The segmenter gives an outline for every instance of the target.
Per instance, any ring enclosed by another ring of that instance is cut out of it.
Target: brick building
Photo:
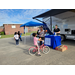
[[[24,28],[22,26],[22,28],[19,26],[23,24],[3,24],[4,28],[5,35],[15,34],[13,33],[20,31],[22,34],[24,32]]]
[[[4,27],[2,26],[0,26],[0,32],[4,31]]]
[[[5,32],[5,36],[6,35],[14,34],[16,32],[21,31],[19,32],[24,33],[24,27],[21,27],[19,26],[23,24],[3,24],[3,28],[0,28],[0,32],[4,31]],[[26,28],[26,32],[38,31],[37,30],[39,29],[36,27],[26,27],[25,30]]]

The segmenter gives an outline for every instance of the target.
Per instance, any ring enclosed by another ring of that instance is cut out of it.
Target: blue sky
[[[49,10],[51,9],[0,9],[0,26],[2,26],[4,24],[10,24],[14,23],[17,24],[15,23],[19,24],[23,24],[29,21],[35,21],[37,20],[33,20],[32,17],[36,16]]]

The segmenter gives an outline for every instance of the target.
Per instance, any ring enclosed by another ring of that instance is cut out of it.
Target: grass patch
[[[32,33],[37,33],[35,32],[28,32],[30,33],[26,33],[26,35],[30,35]],[[22,35],[23,36],[25,36],[24,32]]]
[[[12,35],[1,35],[1,38],[7,38],[14,37],[13,33]]]
[[[9,38],[14,37],[14,34],[10,35],[1,35],[0,39],[5,38]],[[26,36],[31,34],[32,33],[37,33],[35,32],[37,31],[33,32],[26,33]],[[25,36],[24,32],[23,34],[22,32],[22,36]]]

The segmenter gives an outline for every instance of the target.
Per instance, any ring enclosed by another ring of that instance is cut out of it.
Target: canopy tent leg
[[[26,30],[25,33],[25,43],[23,44],[26,44]]]
[[[25,35],[24,40],[24,44],[26,44],[26,30],[24,25],[24,33]]]
[[[24,27],[24,35],[25,33],[25,25]]]

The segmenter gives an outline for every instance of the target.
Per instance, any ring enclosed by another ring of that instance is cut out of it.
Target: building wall
[[[4,28],[5,35],[15,34],[13,33],[20,31],[22,33],[24,33],[24,27],[21,27],[19,26],[23,24],[3,24]],[[31,27],[26,27],[28,31],[28,32],[37,31],[38,29],[39,28]],[[15,29],[15,27],[16,27],[16,28]]]
[[[4,31],[4,28],[0,28],[0,32]]]
[[[36,31],[40,28],[36,27],[38,28],[33,27],[29,27],[31,28],[28,28],[28,32],[31,32]]]
[[[21,31],[19,32],[24,33],[24,28],[19,26],[23,24],[7,24],[9,25],[5,24],[4,25],[4,30],[6,35],[14,34],[16,32]],[[16,28],[14,28],[15,25]],[[12,29],[12,27],[13,27],[13,28]]]

